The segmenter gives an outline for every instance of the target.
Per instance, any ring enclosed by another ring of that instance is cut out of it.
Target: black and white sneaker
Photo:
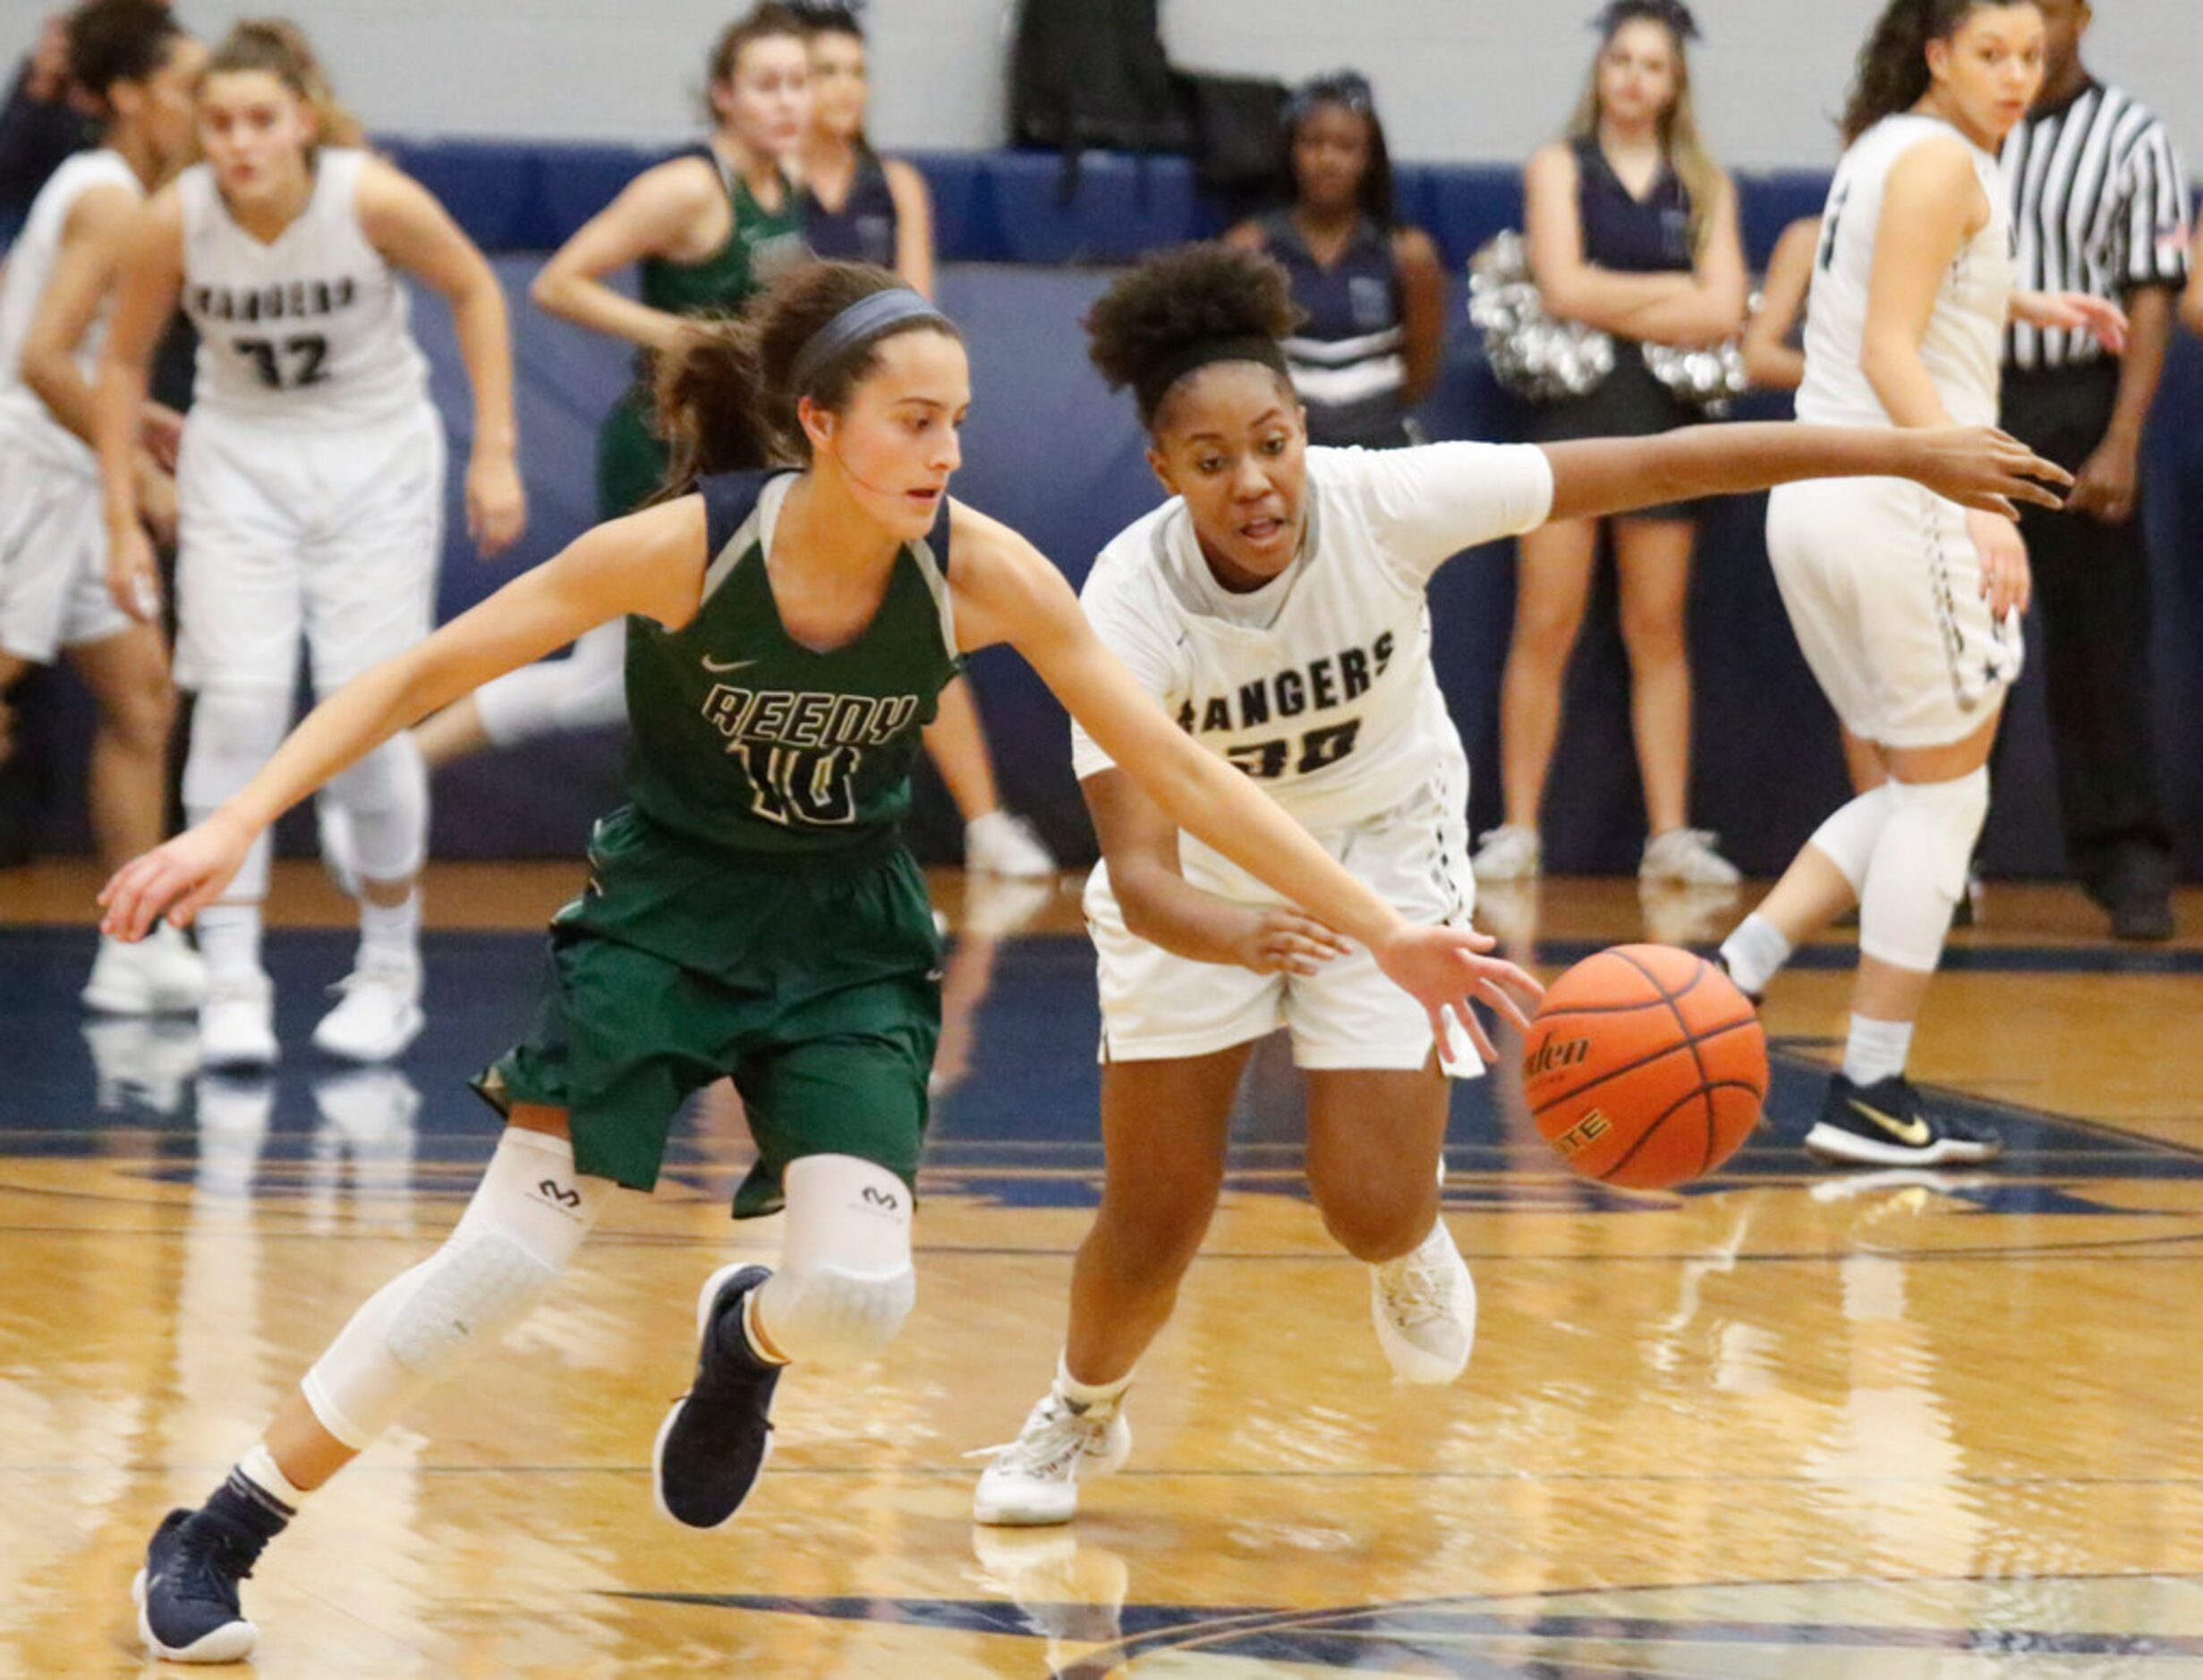
[[[211,1512],[175,1509],[165,1517],[149,1544],[145,1564],[133,1582],[132,1595],[139,1607],[139,1633],[149,1653],[157,1659],[186,1663],[225,1663],[243,1660],[257,1642],[257,1628],[242,1612],[237,1582],[248,1575],[266,1541],[242,1526]]]
[[[2002,1139],[1948,1117],[1932,1115],[1925,1108],[1914,1086],[1901,1075],[1894,1075],[1861,1087],[1839,1072],[1833,1077],[1820,1116],[1804,1141],[1807,1151],[1829,1160],[1855,1166],[1895,1167],[1978,1163],[1996,1158],[2003,1150]]]
[[[711,1275],[699,1295],[700,1353],[692,1391],[674,1404],[659,1432],[652,1455],[656,1503],[664,1515],[689,1527],[711,1530],[729,1523],[755,1484],[769,1455],[770,1440],[770,1404],[783,1367],[761,1360],[749,1345],[742,1326],[743,1300],[772,1275],[761,1265],[731,1265]]]

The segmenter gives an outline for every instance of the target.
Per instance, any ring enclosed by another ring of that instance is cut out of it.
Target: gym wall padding
[[[1109,395],[1085,362],[1078,321],[1108,273],[1059,265],[1069,258],[1128,259],[1151,243],[1211,230],[1213,219],[1168,159],[1088,158],[1067,205],[1059,158],[1009,155],[927,162],[942,210],[942,301],[969,332],[975,400],[956,494],[1025,532],[1077,582],[1100,546],[1158,497],[1127,399]],[[1765,558],[1762,498],[1745,496],[1706,509],[1691,605],[1698,718],[1693,820],[1720,831],[1730,854],[1756,874],[1777,870],[1844,790],[1833,724],[1791,641]],[[415,314],[453,438],[452,515],[439,607],[447,618],[572,538],[591,518],[593,428],[628,376],[625,350],[541,315],[524,298],[540,255],[515,252],[497,259],[513,304],[530,530],[517,555],[486,564],[468,549],[458,500],[470,412],[447,312],[430,300]],[[2148,492],[2158,570],[2156,649],[2160,746],[2170,809],[2189,872],[2203,871],[2203,346],[2184,339],[2176,348],[2151,435]],[[1545,823],[1550,868],[1569,871],[1628,871],[1642,839],[1642,816],[1627,717],[1627,675],[1605,580],[1574,664]],[[547,741],[451,768],[437,786],[435,852],[447,857],[577,854],[591,819],[617,802],[617,738]],[[633,173],[640,154],[614,148],[467,147],[400,149],[487,243],[548,241],[579,223]],[[1439,670],[1474,766],[1473,819],[1479,829],[1498,820],[1496,694],[1513,603],[1511,546],[1497,545],[1447,566],[1432,590]],[[1061,710],[1016,657],[993,649],[972,668],[1008,802],[1033,816],[1067,861],[1091,859],[1093,844],[1070,772]],[[1994,874],[2058,874],[2063,868],[2037,675],[2029,678],[2017,701],[1989,829],[1986,861]],[[1409,171],[1406,200],[1440,234],[1450,261],[1519,216],[1519,185],[1510,171]],[[1516,437],[1522,416],[1489,378],[1455,288],[1443,382],[1425,417],[1433,437]],[[36,792],[41,847],[81,850],[81,701],[64,707],[56,760],[65,773]],[[1819,182],[1790,175],[1745,182],[1748,243],[1760,260],[1789,217],[1817,208]],[[952,860],[957,835],[944,796],[930,784],[921,798],[914,836],[929,860]],[[1783,405],[1755,398],[1747,412],[1779,418]]]

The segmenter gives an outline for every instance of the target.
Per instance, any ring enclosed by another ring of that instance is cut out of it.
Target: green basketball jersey
[[[703,157],[719,172],[727,190],[733,217],[733,233],[719,250],[696,263],[678,263],[657,257],[646,258],[640,265],[640,297],[645,305],[674,314],[692,315],[734,310],[767,285],[779,272],[808,257],[795,191],[784,181],[780,208],[766,210],[740,175],[729,172],[709,146],[682,155]]]
[[[702,606],[689,624],[674,632],[642,617],[629,620],[625,683],[631,739],[625,785],[634,806],[659,827],[737,853],[836,858],[893,845],[910,801],[909,774],[941,689],[959,671],[947,576],[948,513],[946,500],[931,537],[900,550],[879,611],[863,632],[846,646],[819,653],[792,640],[781,623],[765,565],[770,533],[794,473],[729,474],[703,479],[710,556]]]

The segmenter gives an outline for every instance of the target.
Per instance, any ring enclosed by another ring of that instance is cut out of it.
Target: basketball
[[[1536,1125],[1574,1173],[1589,1179],[1629,1188],[1665,1188],[1699,1177],[1719,1167],[1741,1144],[1758,1121],[1769,1082],[1765,1038],[1754,1006],[1716,966],[1686,951],[1654,944],[1610,947],[1576,964],[1548,989],[1525,1043],[1526,1090]]]

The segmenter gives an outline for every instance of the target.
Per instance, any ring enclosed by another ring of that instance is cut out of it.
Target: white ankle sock
[[[419,963],[418,946],[421,915],[421,895],[416,887],[401,905],[379,906],[363,898],[360,904],[361,940],[358,953],[362,964],[373,956],[395,963]]]
[[[1055,1384],[1058,1393],[1081,1410],[1115,1404],[1127,1392],[1133,1379],[1132,1372],[1110,1382],[1097,1384],[1081,1383],[1070,1374],[1064,1356],[1059,1354],[1059,1368]]]
[[[311,1490],[299,1489],[285,1477],[264,1443],[257,1443],[236,1466],[236,1472],[259,1489],[294,1513],[302,1504]]]
[[[1733,980],[1741,990],[1753,995],[1760,995],[1793,954],[1792,945],[1773,923],[1755,912],[1735,929],[1719,948]]]
[[[1851,1017],[1842,1068],[1844,1075],[1861,1087],[1904,1073],[1914,1030],[1913,1022],[1876,1020],[1854,1014]]]
[[[196,918],[200,951],[209,974],[219,975],[259,972],[261,968],[261,910],[258,904],[217,904],[207,906]]]

